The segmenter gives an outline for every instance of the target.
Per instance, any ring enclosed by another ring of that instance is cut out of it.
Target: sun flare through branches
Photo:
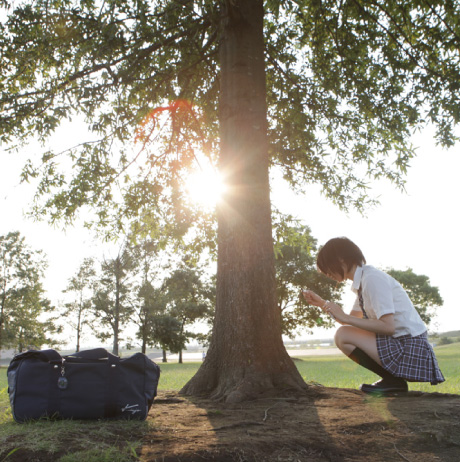
[[[189,174],[185,181],[185,188],[190,201],[200,207],[206,210],[211,210],[215,208],[225,192],[226,188],[225,184],[221,176],[217,170],[211,166],[200,168],[193,171]]]

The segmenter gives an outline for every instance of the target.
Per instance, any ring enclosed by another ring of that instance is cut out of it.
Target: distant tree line
[[[60,346],[59,335],[66,329],[71,329],[76,351],[81,350],[83,334],[90,333],[102,342],[111,341],[113,354],[119,354],[121,344],[130,347],[140,347],[144,354],[149,347],[161,348],[166,362],[166,351],[178,353],[180,363],[187,344],[194,339],[205,346],[209,340],[213,322],[216,292],[215,274],[210,270],[212,257],[200,259],[182,249],[168,249],[164,244],[148,239],[136,240],[133,236],[126,238],[116,255],[98,262],[95,258],[85,257],[63,291],[68,301],[56,307],[46,298],[42,283],[47,266],[43,253],[29,248],[19,231],[0,236],[0,349],[12,348],[18,351],[47,346]],[[340,301],[344,284],[337,284],[316,270],[317,241],[312,237],[310,228],[299,223],[291,217],[274,214],[274,244],[276,260],[277,297],[284,335],[292,338],[316,326],[331,327],[331,322],[320,310],[308,308],[300,294],[301,288],[309,287],[326,299]],[[438,288],[431,286],[428,276],[414,274],[412,269],[401,271],[392,269],[386,270],[405,287],[424,321],[429,324],[437,308],[443,304]],[[207,327],[204,332],[198,333],[192,328],[198,322]]]
[[[16,231],[0,237],[0,349],[12,347],[19,351],[26,349],[32,345],[54,344],[54,335],[59,333],[60,329],[49,316],[47,320],[40,320],[43,314],[52,314],[56,309],[46,297],[42,282],[47,265],[43,252],[32,250],[27,246],[23,237]]]
[[[73,296],[73,301],[66,303],[63,315],[67,319],[75,334],[76,340],[76,350],[80,350],[82,333],[86,329],[90,329],[94,336],[104,342],[111,340],[113,354],[119,354],[121,342],[129,346],[140,345],[144,354],[149,346],[163,349],[165,361],[167,351],[179,354],[179,361],[182,362],[182,351],[188,342],[197,335],[189,328],[196,322],[208,319],[212,314],[214,287],[211,276],[206,273],[205,269],[184,255],[178,260],[177,255],[168,257],[167,252],[150,239],[135,244],[127,240],[121,246],[117,255],[98,262],[91,258],[85,258],[75,276],[71,278],[65,292]]]

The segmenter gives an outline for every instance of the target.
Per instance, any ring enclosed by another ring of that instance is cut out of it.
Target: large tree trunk
[[[306,385],[284,347],[281,335],[281,315],[276,303],[274,258],[269,190],[267,124],[263,32],[263,0],[229,0],[223,15],[223,36],[221,48],[221,95],[220,108],[221,146],[220,169],[229,187],[223,202],[218,206],[218,261],[216,314],[210,348],[204,362],[198,372],[181,391],[186,394],[196,395],[205,394],[212,398],[235,402],[253,398],[260,393],[273,389],[305,389]]]

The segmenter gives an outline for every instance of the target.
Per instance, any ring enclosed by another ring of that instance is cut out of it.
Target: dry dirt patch
[[[220,461],[335,461],[378,462],[399,461],[422,462],[460,462],[460,397],[456,395],[427,394],[412,392],[399,396],[381,398],[368,396],[356,390],[312,387],[310,394],[302,396],[264,397],[257,400],[236,405],[227,405],[203,399],[187,398],[174,393],[162,392],[153,406],[149,417],[154,421],[153,429],[145,436],[139,457],[141,461],[180,461],[184,462],[209,460]]]

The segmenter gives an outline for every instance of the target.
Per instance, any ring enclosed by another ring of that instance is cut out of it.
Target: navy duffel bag
[[[16,355],[11,362],[8,369],[8,391],[14,419],[18,422],[42,418],[83,419],[132,419],[145,420],[156,395],[160,372],[160,367],[140,352],[128,358],[120,358],[101,348],[97,348],[68,355],[62,356],[55,350],[32,350]]]

